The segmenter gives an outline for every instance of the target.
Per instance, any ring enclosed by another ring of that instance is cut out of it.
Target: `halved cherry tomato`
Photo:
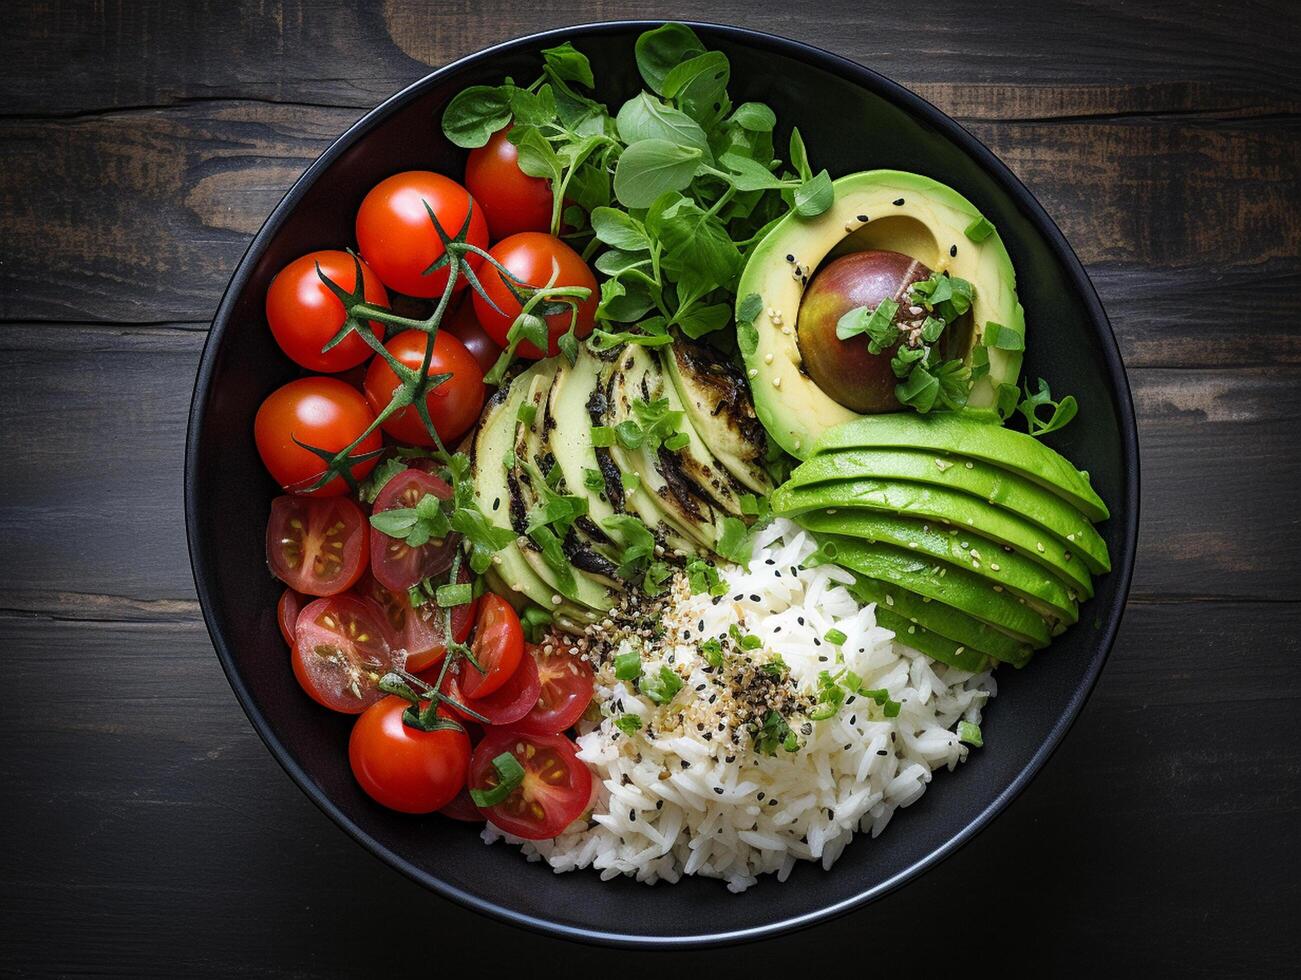
[[[349,589],[359,578],[367,565],[369,526],[359,507],[349,499],[340,497],[318,498],[285,495],[273,499],[266,535],[267,561],[273,574],[292,589],[311,596],[335,595]]]
[[[437,812],[454,820],[472,823],[483,823],[485,819],[484,815],[473,802],[469,794],[468,789],[463,787],[454,799]]]
[[[399,812],[420,814],[432,812],[451,803],[466,783],[470,753],[469,738],[464,730],[453,728],[426,731],[406,725],[402,716],[409,704],[402,698],[390,696],[369,707],[355,723],[349,741],[349,760],[355,777],[365,792],[378,803]]]
[[[538,232],[523,232],[501,240],[488,253],[515,277],[529,287],[540,288],[548,284],[555,269],[558,273],[554,285],[588,287],[590,296],[578,304],[576,336],[581,339],[591,334],[599,298],[595,276],[579,254],[557,237]],[[521,310],[521,305],[512,294],[495,267],[485,264],[478,275],[485,292],[497,306],[495,311],[477,291],[472,298],[477,318],[490,337],[500,346],[506,347],[508,331]],[[562,312],[553,314],[546,319],[549,338],[547,356],[555,356],[559,350],[557,340],[570,328],[571,312],[568,307]],[[524,340],[516,350],[523,357],[537,359],[545,355],[533,343]]]
[[[392,590],[407,590],[427,577],[445,572],[452,564],[458,538],[454,535],[430,540],[416,547],[409,546],[404,539],[389,536],[376,528],[372,530],[370,541],[370,557],[372,573],[381,584]],[[409,468],[391,478],[376,497],[373,509],[374,514],[400,509],[414,509],[426,495],[442,500],[450,499],[453,491],[442,479],[419,469]]]
[[[295,641],[294,632],[298,615],[304,603],[304,596],[290,588],[286,588],[277,604],[277,620],[282,636],[291,648]]]
[[[551,226],[553,196],[548,179],[528,176],[518,168],[518,148],[508,140],[509,126],[493,134],[485,146],[471,150],[467,159],[465,183],[467,188],[484,209],[492,239],[497,241],[522,231],[548,232]]]
[[[538,665],[540,688],[538,701],[531,711],[514,726],[518,731],[547,735],[562,732],[574,725],[584,713],[593,696],[594,674],[589,664],[574,653],[570,648],[554,637],[550,637],[541,645],[526,645]]]
[[[502,349],[486,332],[476,317],[472,301],[466,296],[460,300],[453,311],[445,317],[441,327],[462,341],[468,351],[475,359],[485,375],[494,366],[501,353]]]
[[[305,492],[326,470],[321,457],[296,443],[336,452],[351,444],[374,420],[375,414],[358,390],[337,379],[325,377],[308,377],[292,381],[270,394],[260,406],[255,419],[255,443],[265,466],[280,486],[288,492]],[[346,493],[349,487],[341,476],[336,476],[321,488],[312,492],[313,496],[334,496]],[[378,450],[383,442],[377,429],[353,450],[351,456],[359,456]],[[376,458],[352,465],[352,475],[359,481],[375,467]]]
[[[352,256],[340,250],[324,250],[307,254],[290,263],[276,275],[268,289],[266,300],[266,315],[272,334],[288,357],[310,371],[334,374],[365,362],[373,352],[365,340],[353,333],[327,352],[321,350],[337,333],[345,322],[345,311],[342,303],[320,279],[317,268],[344,290],[351,291],[356,285],[356,265]],[[388,295],[380,281],[365,263],[361,263],[364,299],[371,305],[388,306]],[[385,334],[384,326],[371,320],[370,327],[381,340]]]
[[[519,618],[508,602],[494,594],[488,593],[481,597],[472,649],[473,657],[487,672],[481,672],[467,659],[461,660],[458,681],[460,691],[470,699],[484,698],[502,688],[517,670],[524,653],[524,634]]]
[[[407,590],[390,590],[369,575],[364,577],[357,587],[358,593],[375,601],[383,610],[398,648],[406,651],[406,669],[418,673],[438,664],[446,653],[445,623],[444,610],[431,602],[413,609]],[[451,619],[453,638],[458,642],[464,642],[469,635],[474,621],[476,602],[452,608]],[[469,570],[463,566],[457,580],[464,582],[470,582]]]
[[[382,612],[375,603],[350,594],[318,599],[303,607],[296,624],[292,660],[295,676],[308,694],[325,708],[357,715],[384,696],[376,684],[393,665],[394,642]]]
[[[575,745],[563,735],[540,735],[523,733],[513,729],[490,730],[474,751],[470,763],[469,788],[487,791],[498,785],[499,777],[491,761],[505,753],[512,753],[524,770],[523,781],[500,803],[481,809],[489,822],[505,832],[525,839],[538,840],[556,837],[585,812],[590,802],[592,786],[591,774],[585,763],[577,758]]]
[[[489,241],[486,221],[482,210],[466,189],[447,177],[428,171],[408,171],[391,176],[374,187],[363,200],[356,217],[356,236],[362,256],[387,287],[411,296],[430,297],[441,296],[449,276],[448,265],[427,274],[426,270],[445,254],[445,249],[430,216],[431,211],[448,237],[457,236],[470,213],[466,241],[486,250]],[[483,258],[471,254],[467,259],[472,268],[478,269]],[[467,285],[466,277],[459,276],[455,288],[458,292]]]
[[[521,657],[519,666],[502,687],[486,697],[475,699],[468,698],[461,691],[453,671],[449,669],[444,679],[442,689],[449,697],[485,717],[488,724],[495,726],[510,725],[525,717],[537,702],[541,688],[536,662],[530,657]],[[423,676],[431,684],[436,681],[436,670],[429,670]],[[459,717],[469,718],[453,708],[449,708]]]
[[[430,375],[447,374],[452,375],[424,395],[428,412],[440,439],[446,444],[462,436],[477,420],[485,398],[482,369],[463,343],[450,333],[439,330],[435,338],[431,359],[426,373]],[[376,356],[368,368],[364,385],[368,401],[377,414],[388,405],[399,383],[396,374],[382,357]],[[414,405],[408,405],[382,422],[383,430],[400,442],[417,445],[433,445],[434,441],[424,426]],[[401,364],[414,370],[421,368],[427,345],[427,334],[413,330],[398,334],[387,343],[386,348]]]

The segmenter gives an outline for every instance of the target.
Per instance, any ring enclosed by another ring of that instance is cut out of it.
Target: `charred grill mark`
[[[700,471],[705,468],[699,466],[684,453],[674,453],[661,446],[658,451],[661,472],[666,473],[666,480],[673,485],[667,474],[673,472],[687,491],[707,504],[718,509],[728,510],[706,484],[714,473],[710,470]],[[712,481],[715,489],[719,489],[719,483],[716,479]]]
[[[573,524],[586,536],[597,543],[604,545],[613,544],[612,540],[591,518],[584,515],[577,518]]]
[[[660,490],[660,497],[667,499],[666,492],[676,501],[680,509],[697,524],[704,524],[706,520],[699,507],[700,498],[694,492],[696,485],[686,474],[675,454],[666,451],[661,447],[658,454],[659,470],[665,481],[666,486]]]
[[[762,426],[755,413],[745,377],[739,369],[708,345],[692,343],[678,336],[669,349],[678,362],[680,372],[691,379],[707,392],[707,400],[714,402],[710,413],[714,418],[721,416],[737,431],[748,450],[745,461],[755,463],[762,459],[766,451],[766,442]]]
[[[562,548],[574,567],[581,571],[615,580],[618,580],[618,567],[603,556],[584,545],[571,529],[562,543]]]
[[[511,526],[517,535],[523,536],[527,527],[526,510],[523,494],[519,481],[514,470],[507,469],[506,480],[510,496],[509,505],[509,518]]]
[[[608,448],[595,448],[595,454],[604,482],[606,495],[614,511],[622,513],[625,509],[625,501],[620,470],[613,460]]]

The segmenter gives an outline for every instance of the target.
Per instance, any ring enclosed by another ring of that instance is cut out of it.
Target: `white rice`
[[[975,675],[943,665],[894,641],[893,633],[876,625],[873,605],[861,607],[844,586],[853,576],[835,565],[801,566],[816,547],[807,534],[790,521],[776,520],[757,535],[749,572],[737,566],[722,571],[729,590],[717,605],[706,594],[690,597],[670,612],[671,628],[704,620],[706,635],[725,634],[732,623],[764,640],[756,656],[766,659],[779,652],[800,690],[815,691],[819,671],[838,669],[834,648],[821,640],[833,628],[844,632],[843,666],[861,676],[867,689],[887,689],[901,710],[889,719],[871,699],[850,695],[835,716],[803,727],[799,750],[768,756],[715,737],[707,741],[693,724],[668,732],[622,734],[607,717],[579,737],[580,756],[593,770],[595,790],[591,813],[552,841],[522,842],[487,825],[483,840],[518,843],[530,860],[544,860],[557,872],[592,867],[606,880],[624,874],[646,883],[675,882],[685,873],[721,878],[732,892],[744,891],[767,872],[784,881],[798,860],[814,861],[829,869],[857,831],[879,835],[897,809],[918,801],[937,768],[953,768],[968,755],[954,730],[960,719],[979,724],[982,706],[997,690],[989,672]],[[657,706],[605,670],[598,673],[597,701],[652,720]],[[694,640],[667,646],[663,656],[689,678],[675,701],[690,701],[698,684],[709,682]]]

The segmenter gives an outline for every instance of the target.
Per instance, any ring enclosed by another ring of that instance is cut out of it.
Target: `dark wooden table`
[[[518,33],[635,12],[607,3],[388,2],[106,3],[14,0],[0,21],[0,698],[0,969],[14,973],[321,976],[416,966],[393,935],[446,936],[449,955],[482,950],[517,968],[554,961],[566,971],[683,967],[680,957],[619,955],[539,938],[476,916],[425,893],[356,847],[294,788],[255,736],[222,677],[195,603],[181,517],[181,461],[191,384],[211,313],[250,237],[288,186],[333,137],[371,106],[436,65]],[[1120,639],[1090,705],[1047,769],[993,826],[951,860],[891,897],[835,924],[737,951],[694,954],[704,970],[882,966],[908,977],[915,953],[938,972],[966,958],[1064,973],[1271,974],[1296,969],[1301,866],[1301,640],[1301,86],[1297,78],[1298,16],[1292,3],[1067,3],[1031,16],[1023,2],[925,5],[833,0],[806,5],[718,0],[707,17],[787,34],[840,52],[897,78],[963,121],[1030,185],[1088,266],[1121,341],[1141,422],[1143,509],[1140,562]],[[642,4],[636,15],[690,16],[688,5]]]

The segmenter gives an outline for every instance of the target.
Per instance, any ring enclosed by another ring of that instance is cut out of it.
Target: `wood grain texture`
[[[412,969],[400,947],[374,942],[366,924],[413,921],[525,963],[563,962],[567,971],[703,969],[725,975],[804,971],[831,955],[866,964],[880,947],[891,965],[920,948],[927,974],[971,969],[969,939],[982,943],[982,957],[1053,975],[1284,975],[1300,957],[1301,754],[1293,731],[1301,704],[1301,509],[1301,90],[1294,64],[1301,19],[1296,4],[1078,1],[1034,12],[1011,0],[948,9],[836,0],[801,6],[719,0],[706,16],[808,40],[890,74],[962,121],[1030,186],[1084,260],[1115,327],[1134,389],[1143,458],[1140,556],[1132,599],[1111,661],[1076,727],[1036,782],[976,841],[924,878],[858,915],[773,943],[688,957],[611,955],[517,932],[435,899],[369,857],[308,803],[263,749],[229,691],[200,620],[185,549],[180,480],[191,381],[216,302],[253,233],[301,170],[358,115],[436,65],[520,33],[631,14],[608,0],[389,2],[274,0],[180,4],[42,0],[6,8],[0,51],[0,658],[9,687],[0,722],[0,773],[10,845],[0,850],[0,971],[22,975],[348,976]],[[637,16],[702,16],[686,4],[645,3]],[[936,923],[961,902],[961,929]]]

